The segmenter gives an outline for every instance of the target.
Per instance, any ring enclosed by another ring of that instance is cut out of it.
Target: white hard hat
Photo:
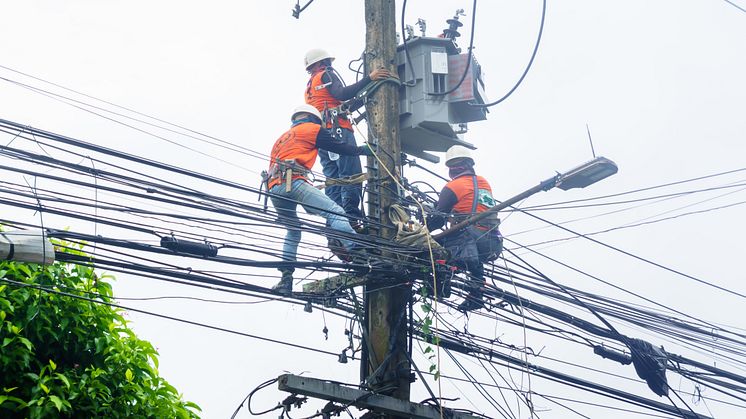
[[[296,115],[303,113],[308,113],[316,117],[320,120],[322,119],[320,112],[313,106],[308,104],[303,104],[296,107],[293,112],[291,117],[291,121],[295,119]]]
[[[306,70],[312,65],[316,63],[325,59],[329,59],[331,63],[335,58],[329,54],[326,50],[320,49],[310,49],[306,54],[304,60]]]
[[[471,150],[463,146],[459,145],[455,145],[451,147],[446,151],[445,164],[448,165],[450,161],[459,158],[468,158],[473,161]]]

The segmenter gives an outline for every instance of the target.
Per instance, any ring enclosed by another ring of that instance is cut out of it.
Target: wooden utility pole
[[[403,285],[398,287],[367,287],[365,295],[367,337],[366,347],[367,356],[361,369],[362,380],[368,379],[370,385],[381,388],[393,388],[387,393],[398,399],[409,400],[411,367],[407,353],[407,341],[408,329],[407,306],[412,288]],[[370,179],[368,184],[369,216],[384,225],[390,225],[387,212],[388,207],[397,200],[399,192],[398,186],[390,176],[401,173],[401,149],[399,133],[399,93],[397,84],[387,82],[378,89],[367,104],[368,142],[376,145],[378,158],[368,157],[368,168]],[[367,74],[374,68],[384,67],[396,75],[395,56],[397,49],[394,0],[365,0],[366,45],[365,58]],[[392,228],[372,229],[381,238],[392,239],[395,233]]]

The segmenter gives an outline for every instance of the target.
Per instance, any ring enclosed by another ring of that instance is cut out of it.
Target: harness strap
[[[472,176],[473,184],[473,201],[471,211],[471,215],[475,214],[478,206],[479,194],[478,183],[476,175]]]

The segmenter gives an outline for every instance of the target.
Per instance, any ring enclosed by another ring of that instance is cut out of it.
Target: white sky
[[[591,158],[585,126],[590,125],[597,153],[613,159],[621,169],[616,176],[585,190],[547,192],[525,203],[529,205],[590,197],[746,167],[746,14],[721,0],[674,0],[609,2],[569,0],[549,3],[542,44],[529,76],[509,100],[491,109],[488,121],[472,124],[466,138],[479,147],[477,170],[491,181],[497,199],[505,199],[554,174]],[[0,38],[0,64],[265,153],[286,128],[290,110],[301,102],[307,76],[301,64],[304,52],[322,46],[337,56],[336,67],[350,83],[355,78],[345,64],[361,54],[364,44],[363,1],[316,0],[297,21],[290,16],[290,1],[4,1]],[[228,418],[246,393],[261,382],[287,371],[355,383],[358,363],[342,365],[327,357],[239,337],[132,314],[133,328],[161,351],[161,374],[204,410],[204,418]],[[600,240],[726,288],[746,293],[742,264],[746,231],[742,205],[599,235]],[[260,162],[185,140],[183,144],[214,155],[235,165],[224,164],[116,125],[0,80],[0,117],[247,184],[257,186]],[[565,262],[694,316],[746,329],[741,300],[579,239],[541,250]],[[338,353],[345,345],[343,325],[328,316],[329,342],[321,334],[324,322],[318,310],[308,315],[300,307],[274,303],[241,306],[158,300],[124,304],[268,337],[300,343]],[[475,53],[485,72],[489,98],[497,99],[515,83],[530,56],[538,29],[541,1],[480,1],[477,12]],[[427,19],[429,36],[438,34],[457,7],[467,10],[460,46],[467,47],[471,1],[409,1],[406,23]],[[629,223],[717,195],[713,194],[665,202],[568,225],[585,233]],[[529,333],[526,344],[551,356],[633,377],[632,367],[623,367]],[[121,296],[197,295],[208,298],[230,297],[129,277],[118,280],[115,290]],[[621,297],[614,290],[527,253],[528,261],[565,284],[608,296]],[[463,397],[458,405],[496,415],[470,387],[443,382],[443,397]],[[469,326],[521,347],[523,336],[492,323]],[[596,375],[599,382],[657,399],[644,385]],[[535,380],[533,391],[586,399],[588,394]],[[601,213],[598,209],[553,211],[538,214],[555,222]],[[543,225],[516,214],[502,225],[506,235]],[[524,244],[567,236],[553,228],[514,237]],[[697,210],[744,201],[741,191],[688,209]],[[256,409],[269,407],[285,395],[268,388],[256,397]],[[577,417],[566,410],[538,398],[537,407],[553,409],[540,417]],[[733,417],[744,410],[709,403],[714,417]],[[681,349],[639,330],[624,330],[675,352]],[[735,175],[695,187],[717,186],[744,180]],[[589,417],[608,417],[610,411],[580,406]],[[0,77],[31,82],[1,68]],[[693,388],[674,379],[670,385],[688,392]],[[460,375],[450,364],[443,363],[443,374]],[[614,418],[640,416],[613,412]],[[426,398],[420,388],[412,399]],[[269,285],[272,279],[256,280],[259,285]],[[513,373],[516,382],[527,378]],[[235,196],[252,202],[256,197]]]

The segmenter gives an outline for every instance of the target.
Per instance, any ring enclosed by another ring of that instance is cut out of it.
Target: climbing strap
[[[476,175],[474,175],[473,177],[472,175],[473,185],[473,201],[472,205],[471,212],[472,215],[476,214],[479,198],[479,194],[478,181]]]
[[[326,178],[323,184],[315,186],[318,189],[323,189],[330,186],[348,186],[362,183],[368,179],[368,173],[361,173],[353,176],[338,178]]]

